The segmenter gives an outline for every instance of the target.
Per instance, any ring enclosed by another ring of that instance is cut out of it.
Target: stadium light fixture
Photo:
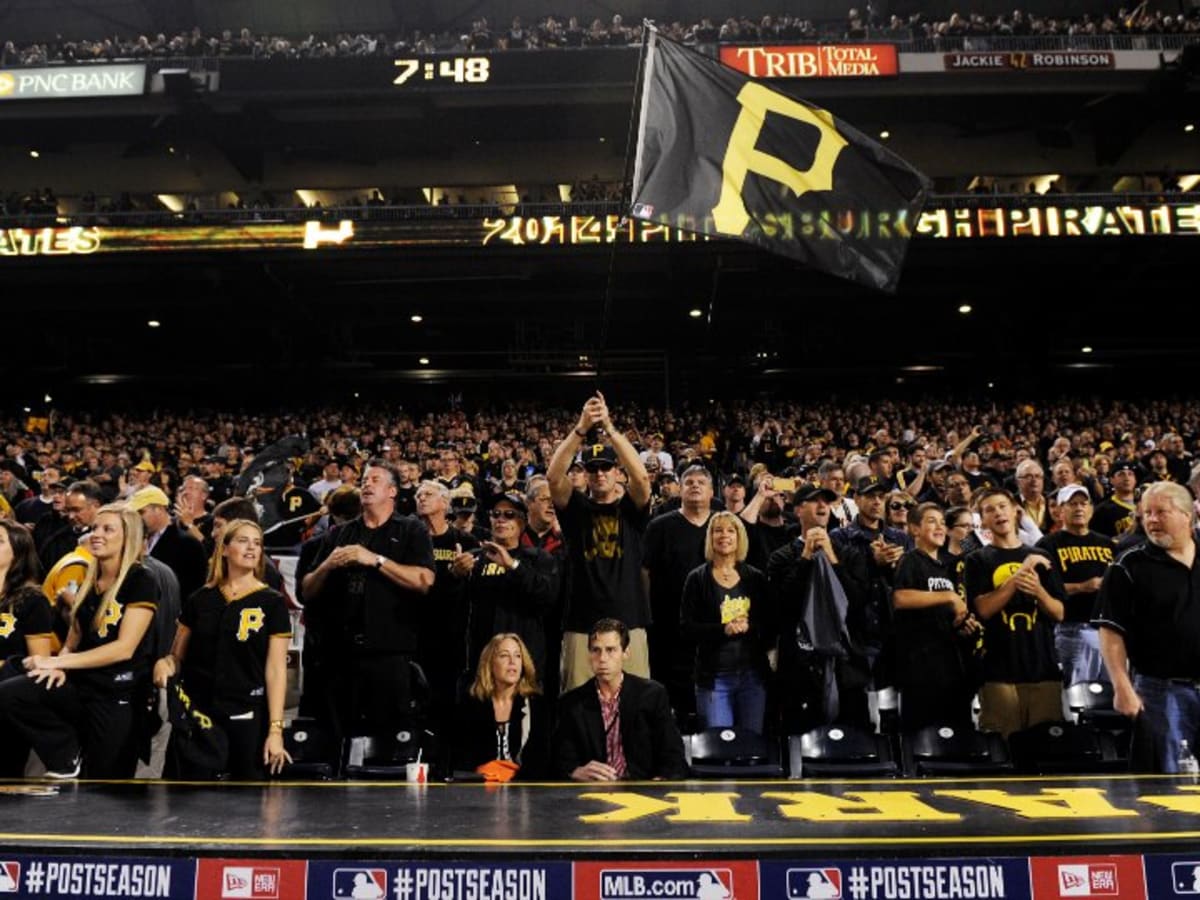
[[[161,326],[161,322],[155,319],[147,320],[147,325],[149,328],[156,329]]]
[[[886,130],[882,130],[879,134],[880,140],[888,140],[890,137],[890,131]]]
[[[39,151],[35,149],[31,149],[29,152],[29,156],[34,159],[39,159],[40,155]]]
[[[428,365],[430,362],[429,358],[425,357],[419,357],[418,361],[420,365]]]
[[[414,314],[410,317],[410,321],[414,323],[421,323],[423,320],[423,316],[419,314]]]
[[[689,316],[692,318],[699,318],[703,316],[703,311],[698,308],[694,308],[689,311]]]
[[[1085,354],[1089,354],[1093,352],[1093,347],[1086,345],[1081,348],[1081,352]]]
[[[1195,130],[1195,126],[1193,123],[1189,123],[1184,126],[1184,131],[1187,133],[1191,133]]]
[[[973,307],[969,304],[963,303],[958,308],[958,313],[965,315],[972,313]]]

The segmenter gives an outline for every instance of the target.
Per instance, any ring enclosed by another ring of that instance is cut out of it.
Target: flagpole
[[[621,192],[622,224],[628,219],[627,211],[632,196],[631,181],[631,158],[630,149],[634,142],[637,125],[640,120],[640,100],[644,88],[645,62],[650,36],[655,30],[651,20],[643,19],[642,43],[639,54],[624,155],[624,166]],[[611,244],[602,310],[597,369],[597,384],[599,388],[606,369],[609,327],[613,302],[615,263],[618,241],[614,238]]]

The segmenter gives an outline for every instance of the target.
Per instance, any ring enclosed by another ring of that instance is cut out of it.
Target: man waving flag
[[[856,282],[894,293],[912,231],[930,185],[928,179],[897,156],[830,113],[751,78],[661,36],[650,26],[642,80],[642,98],[632,195],[632,217],[719,237],[746,241]]]

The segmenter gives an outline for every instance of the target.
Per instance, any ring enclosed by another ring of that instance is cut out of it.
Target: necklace
[[[263,587],[262,583],[256,580],[246,586],[236,587],[228,583],[220,585],[220,591],[227,602],[233,602],[251,594]]]

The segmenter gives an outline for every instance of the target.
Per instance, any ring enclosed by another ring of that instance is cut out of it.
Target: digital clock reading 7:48
[[[410,82],[414,83],[440,81],[451,81],[457,83],[486,83],[490,76],[490,59],[484,56],[468,57],[443,57],[437,60],[403,59],[393,60],[399,71],[392,84],[403,85]]]

